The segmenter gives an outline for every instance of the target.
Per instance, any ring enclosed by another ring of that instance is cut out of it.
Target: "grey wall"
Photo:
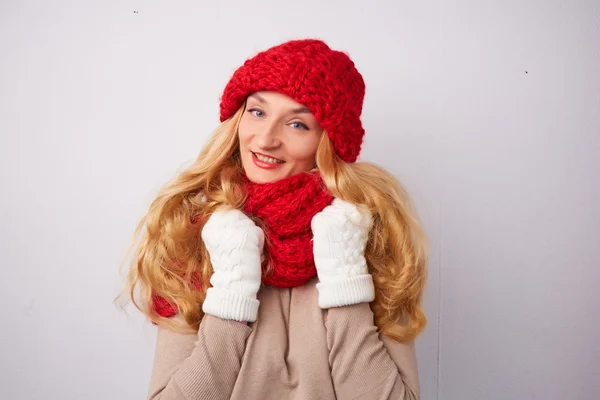
[[[600,53],[600,1],[328,1],[285,2],[266,0],[258,2],[104,1],[5,1],[0,4],[0,177],[2,182],[0,240],[0,312],[3,321],[0,333],[0,394],[7,399],[136,399],[144,397],[152,363],[154,331],[136,312],[127,318],[110,304],[122,281],[117,269],[134,227],[160,186],[194,157],[217,122],[219,94],[233,70],[256,51],[298,36],[322,37],[335,48],[348,50],[368,83],[363,117],[367,133],[362,159],[376,162],[394,172],[412,194],[430,238],[431,253],[425,305],[430,324],[418,343],[423,399],[449,400],[512,399],[596,399],[600,390],[600,324],[596,308],[600,301],[600,184]]]

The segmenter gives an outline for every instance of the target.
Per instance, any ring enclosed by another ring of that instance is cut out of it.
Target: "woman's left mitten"
[[[323,309],[373,301],[375,297],[374,287],[372,277],[368,271],[366,260],[364,254],[370,230],[373,224],[371,212],[365,206],[358,206],[343,200],[335,198],[332,203],[314,216],[311,222],[311,226],[313,234],[313,247],[314,259],[319,281],[317,285],[319,306]]]

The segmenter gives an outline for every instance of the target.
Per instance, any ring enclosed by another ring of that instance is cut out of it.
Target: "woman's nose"
[[[262,149],[269,149],[278,147],[280,144],[280,140],[278,136],[278,130],[274,123],[269,125],[265,125],[261,131],[256,134],[257,140],[257,145]]]

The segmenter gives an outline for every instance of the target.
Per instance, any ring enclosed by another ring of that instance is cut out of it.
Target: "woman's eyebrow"
[[[302,107],[291,110],[291,113],[299,114],[302,113],[311,113],[311,111],[306,107]],[[261,103],[266,104],[267,102],[264,98],[259,95],[255,93],[255,94],[248,96],[253,98]]]
[[[253,98],[257,100],[262,103],[267,103],[266,100],[259,95],[257,94],[251,94],[249,97]]]
[[[302,107],[300,108],[299,108],[291,110],[292,113],[311,113],[311,111],[306,107]]]

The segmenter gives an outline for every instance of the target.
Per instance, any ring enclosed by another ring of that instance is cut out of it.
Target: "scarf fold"
[[[294,175],[275,182],[259,184],[252,182],[242,173],[243,182],[247,197],[243,209],[246,213],[259,218],[264,222],[265,244],[265,259],[262,265],[262,283],[278,287],[294,287],[304,285],[317,274],[313,254],[311,221],[314,215],[322,210],[333,201],[333,197],[327,189],[318,172],[308,172]],[[152,306],[157,313],[164,317],[170,317],[176,314],[178,307],[165,299],[152,293]],[[268,262],[272,266],[267,273]],[[199,287],[199,283],[195,282],[195,286]]]
[[[318,172],[304,172],[273,182],[260,184],[252,182],[243,173],[242,176],[247,196],[243,209],[246,213],[259,218],[264,222],[265,244],[265,258],[262,279],[263,283],[278,287],[291,287],[300,286],[306,283],[316,275],[316,270],[313,257],[311,221],[314,215],[322,210],[333,201],[333,197],[327,189]],[[266,268],[268,263],[272,264],[268,272]]]

